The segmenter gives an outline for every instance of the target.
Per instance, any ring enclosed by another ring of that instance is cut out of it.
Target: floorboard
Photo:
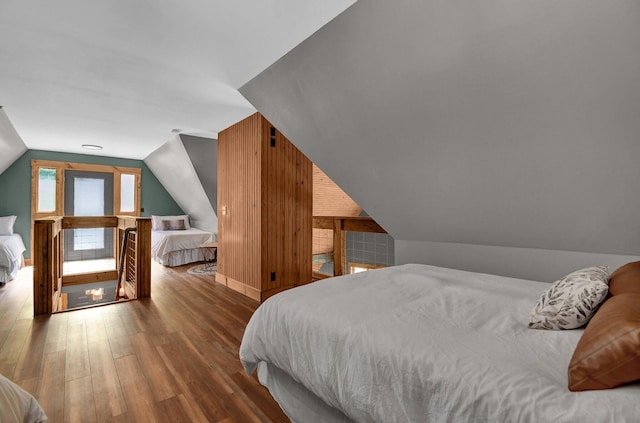
[[[168,268],[152,263],[152,298],[56,314],[50,317],[32,318],[33,303],[32,268],[22,269],[17,279],[0,288],[0,372],[20,385],[36,397],[48,415],[50,423],[63,422],[285,422],[289,421],[264,387],[254,377],[245,375],[238,357],[239,344],[246,325],[258,303],[214,282],[213,277],[187,274],[188,267]]]

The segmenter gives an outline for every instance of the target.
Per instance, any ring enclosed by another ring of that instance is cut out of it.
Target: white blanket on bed
[[[4,235],[0,236],[0,282],[7,282],[15,277],[22,263],[22,255],[26,248],[20,235],[15,233],[12,235]]]
[[[0,375],[0,422],[4,423],[17,422],[39,423],[47,421],[46,415],[34,397],[19,386],[2,375]]]
[[[161,231],[152,231],[152,252],[154,257],[161,258],[167,254],[175,251],[199,248],[201,244],[205,243],[211,239],[212,233],[193,228],[187,230]]]
[[[240,357],[247,372],[251,373],[260,361],[268,362],[283,370],[328,404],[358,422],[430,422],[489,421],[493,422],[610,421],[636,421],[640,415],[640,385],[631,385],[613,390],[572,393],[567,389],[567,366],[582,331],[546,331],[527,329],[528,313],[548,284],[421,265],[405,265],[319,281],[281,293],[267,300],[253,315],[246,329],[240,350]]]

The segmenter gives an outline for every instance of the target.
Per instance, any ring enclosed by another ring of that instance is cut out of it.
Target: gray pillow
[[[167,231],[168,230],[186,230],[186,228],[185,221],[181,219],[178,219],[174,220],[162,220],[161,223],[161,230]]]
[[[608,292],[609,271],[607,266],[596,266],[583,269],[570,273],[557,281],[545,291],[529,315],[529,328],[557,330],[578,328],[586,324],[606,297]]]

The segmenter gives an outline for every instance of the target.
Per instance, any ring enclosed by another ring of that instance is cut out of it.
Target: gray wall
[[[611,271],[628,262],[640,260],[639,256],[565,251],[543,249],[521,248],[466,244],[397,240],[395,244],[396,258],[396,264],[417,263],[423,263],[484,273],[497,274],[518,278],[549,282],[553,282],[561,277],[574,270],[595,265],[608,265]]]
[[[154,173],[163,186],[171,195],[189,217],[191,225],[199,229],[217,233],[217,216],[199,178],[180,136],[175,136],[146,157],[144,161]]]
[[[217,140],[215,139],[192,136],[181,134],[180,137],[200,181],[214,211],[217,211]]]
[[[594,258],[589,253],[640,256],[640,227],[637,215],[640,208],[640,120],[637,115],[640,108],[640,29],[637,0],[600,1],[510,0],[401,1],[361,0],[240,89],[245,97],[367,211],[396,239],[396,263],[411,261],[448,264],[451,245],[479,245],[502,247],[486,251],[492,263],[487,270],[476,260],[474,248],[455,249],[460,267],[517,275],[519,269],[534,269],[525,273],[534,278],[539,274],[531,263],[544,264],[554,259],[532,259],[530,254],[505,254],[522,249],[582,252],[585,260]],[[570,271],[574,261],[558,267]],[[505,264],[507,256],[516,262]]]

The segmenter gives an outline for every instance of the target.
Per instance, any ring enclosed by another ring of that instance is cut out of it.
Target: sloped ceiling
[[[1,0],[0,5],[0,104],[6,107],[16,129],[30,149],[95,154],[81,148],[82,144],[99,144],[105,148],[96,154],[107,156],[142,159],[164,143],[173,128],[194,135],[216,137],[217,132],[255,112],[253,107],[236,89],[268,66],[355,1],[351,0],[302,1],[296,0],[205,0],[101,1],[67,0],[48,1]]]
[[[180,135],[180,137],[198,178],[214,211],[217,211],[217,140],[209,138],[197,137],[186,135]]]
[[[601,1],[510,0],[396,1],[360,1],[240,89],[241,93],[396,239],[625,254],[640,254],[640,183],[640,120],[637,115],[640,108],[640,10],[637,2],[625,0]]]
[[[189,215],[191,226],[204,230],[217,233],[217,215],[206,193],[180,136],[176,134],[159,148],[147,156],[144,161],[163,186],[185,213]]]
[[[28,149],[16,131],[9,119],[3,107],[0,105],[0,175],[16,160]]]

